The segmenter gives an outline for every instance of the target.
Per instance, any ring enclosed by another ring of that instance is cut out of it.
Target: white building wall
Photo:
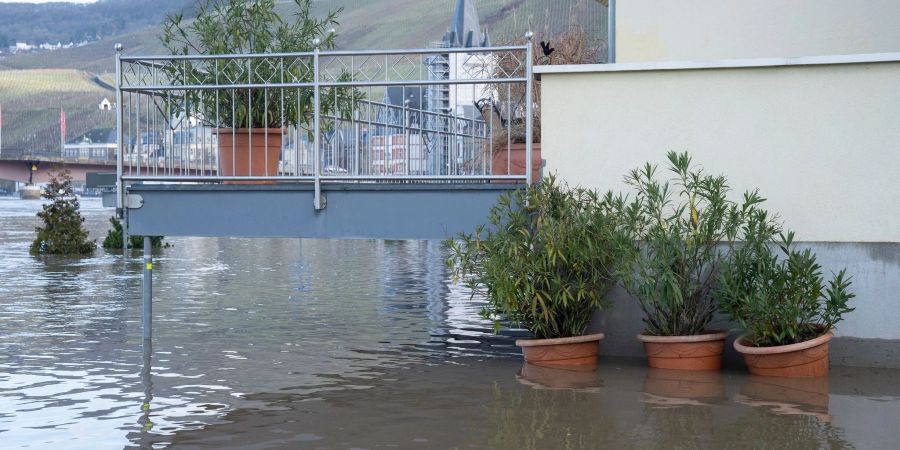
[[[558,172],[567,182],[603,189],[623,189],[622,176],[645,161],[664,163],[667,150],[689,151],[708,171],[727,174],[736,192],[758,187],[774,211],[805,241],[864,242],[900,242],[900,62],[762,68],[542,74],[542,150],[547,172]]]
[[[672,1],[648,0],[619,0],[616,9],[616,38],[617,62],[697,60],[769,57],[783,57],[892,52],[900,51],[900,0],[684,0]]]

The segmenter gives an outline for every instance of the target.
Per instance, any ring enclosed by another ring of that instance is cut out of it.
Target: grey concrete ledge
[[[565,74],[656,71],[726,69],[780,67],[816,66],[823,65],[884,63],[900,62],[900,52],[890,53],[835,55],[782,58],[725,59],[721,60],[681,61],[662,61],[608,64],[560,65],[534,66],[534,73],[541,75],[548,74]]]

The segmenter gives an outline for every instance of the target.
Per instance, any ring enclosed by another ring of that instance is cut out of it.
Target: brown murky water
[[[83,260],[35,259],[26,253],[40,203],[0,197],[0,448],[111,449],[127,447],[226,448],[504,448],[517,449],[620,448],[896,448],[900,439],[900,371],[836,368],[826,380],[783,380],[749,377],[740,371],[699,375],[647,370],[641,360],[604,360],[596,372],[563,372],[523,365],[510,337],[493,335],[477,314],[480,305],[451,283],[443,267],[439,242],[416,242],[213,239],[171,239],[174,246],[159,253],[155,266],[154,342],[152,348],[142,346],[140,331],[140,255],[104,254]],[[110,212],[92,198],[82,202],[92,236],[104,234]]]

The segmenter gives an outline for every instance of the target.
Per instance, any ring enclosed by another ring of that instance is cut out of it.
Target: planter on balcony
[[[492,175],[525,175],[526,171],[526,144],[522,143],[514,143],[506,147],[498,149],[494,152],[492,159]],[[541,160],[541,143],[533,143],[532,152],[532,182],[535,183],[540,180]],[[513,181],[501,180],[496,182],[515,182]]]
[[[222,128],[218,129],[218,150],[219,176],[277,176],[278,165],[282,143],[282,136],[283,130],[279,128],[241,128],[237,129]],[[275,181],[226,181],[225,184],[273,184]]]

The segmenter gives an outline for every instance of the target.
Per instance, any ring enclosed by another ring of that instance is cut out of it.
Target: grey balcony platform
[[[142,206],[128,210],[129,234],[137,235],[228,237],[273,237],[395,239],[443,239],[461,232],[471,232],[480,224],[486,223],[489,211],[503,193],[522,188],[523,184],[483,183],[399,184],[371,183],[322,183],[322,191],[327,203],[324,209],[317,211],[313,208],[314,189],[311,184],[284,183],[264,185],[210,184],[136,184],[127,187],[126,194],[140,197]]]

